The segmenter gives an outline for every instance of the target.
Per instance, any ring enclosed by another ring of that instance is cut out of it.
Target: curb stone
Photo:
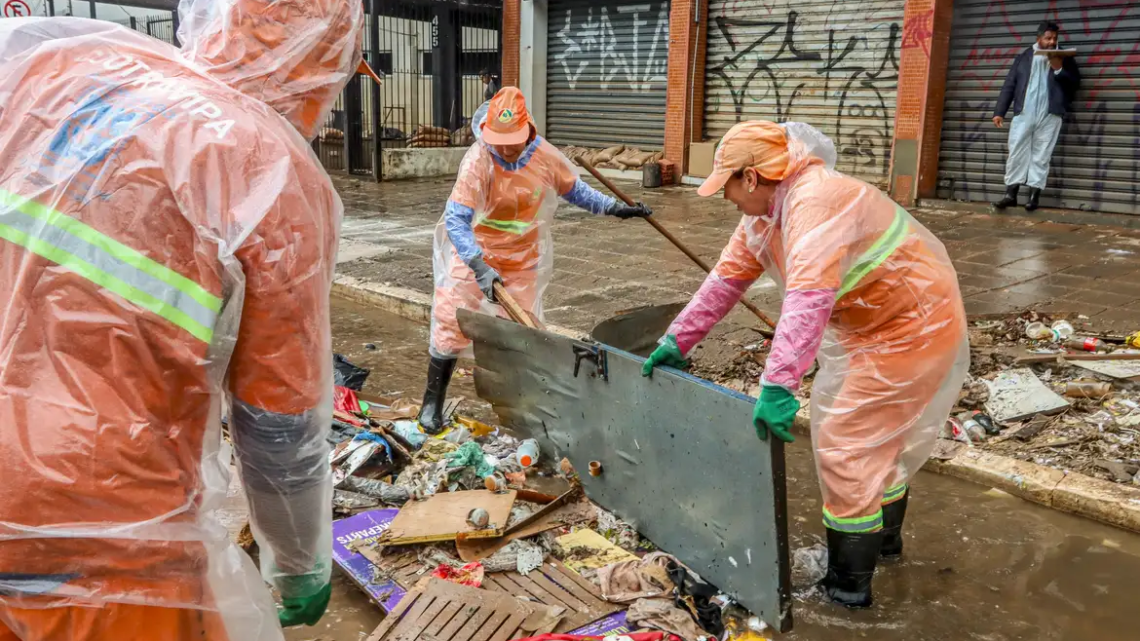
[[[1028,501],[1134,532],[1140,533],[1140,488],[1118,484],[1075,473],[1069,473],[1028,462],[970,449],[947,461],[929,460],[924,469],[978,484],[999,489]],[[331,293],[373,307],[412,321],[425,324],[430,322],[431,296],[415,290],[370,282],[350,276],[336,276]],[[796,416],[793,429],[798,436],[810,438],[809,408],[806,404]],[[580,339],[587,338],[586,333],[558,326],[547,326],[548,330],[560,335]]]
[[[370,282],[350,276],[337,275],[334,280],[332,288],[333,294],[361,303],[418,323],[429,324],[432,299],[431,295],[412,289]],[[559,335],[581,340],[589,338],[585,332],[554,325],[546,325],[547,330]]]

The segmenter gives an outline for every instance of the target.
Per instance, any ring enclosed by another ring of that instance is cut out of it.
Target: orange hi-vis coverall
[[[342,204],[304,136],[314,134],[360,60],[362,7],[352,0],[183,0],[179,49],[112,23],[70,18],[0,20],[0,301],[0,470],[0,640],[281,640],[282,634],[272,598],[249,558],[231,542],[216,513],[227,493],[232,448],[221,439],[224,411],[260,547],[262,574],[287,597],[304,598],[327,585],[331,570],[331,484],[325,435],[331,420],[331,346],[328,306]]]
[[[777,185],[770,216],[744,216],[705,283],[669,329],[682,354],[688,354],[761,275],[767,273],[783,291],[782,310],[762,382],[795,391],[814,360],[820,365],[811,390],[812,437],[824,501],[824,525],[843,532],[871,532],[882,527],[882,506],[904,496],[908,482],[928,458],[965,379],[969,357],[965,314],[955,272],[942,244],[913,217],[873,186],[830,169],[835,160],[826,161],[795,141],[788,177]],[[821,138],[815,130],[791,122],[788,137],[804,129]],[[818,147],[834,149],[824,137]]]
[[[486,300],[467,262],[478,256],[502,276],[504,286],[514,299],[538,319],[543,319],[542,298],[553,271],[553,242],[550,229],[559,198],[600,216],[615,204],[613,198],[600,193],[581,180],[563,153],[541,137],[536,135],[516,162],[506,162],[481,140],[474,143],[463,158],[453,190],[435,233],[433,262],[435,286],[432,314],[430,354],[438,358],[470,357],[470,341],[462,334],[457,321],[457,310],[461,308],[506,317],[502,308]],[[476,134],[487,110],[485,103],[473,118]]]

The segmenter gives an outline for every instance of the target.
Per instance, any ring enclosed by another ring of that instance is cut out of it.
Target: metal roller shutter
[[[551,0],[548,6],[547,106],[546,120],[547,138],[556,144],[601,147],[623,144],[649,150],[661,149],[664,143],[667,59],[669,35],[669,5],[667,1]]]
[[[781,0],[710,0],[705,89],[705,136],[710,139],[722,136],[732,125],[743,120],[801,121],[815,126],[832,138],[840,155],[838,169],[883,187],[887,184],[892,146],[900,41],[904,7],[903,0],[841,0],[817,3]]]
[[[1076,49],[1083,82],[1074,103],[1074,114],[1067,118],[1054,153],[1049,182],[1040,200],[1043,206],[1134,214],[1140,211],[1140,0],[1089,3],[1076,0],[1049,0],[992,2],[988,0],[955,0],[939,168],[938,197],[960,200],[993,201],[1003,192],[1008,129],[997,129],[991,121],[995,103],[1014,56],[1034,43],[1037,24],[1046,18],[1060,24],[1060,46]]]

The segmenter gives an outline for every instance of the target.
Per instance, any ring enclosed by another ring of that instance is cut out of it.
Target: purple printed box
[[[387,612],[391,611],[405,595],[404,589],[391,580],[382,580],[376,583],[376,567],[363,556],[347,549],[346,544],[359,540],[377,537],[387,529],[398,512],[398,509],[381,509],[367,512],[333,522],[333,558],[336,564],[349,575],[356,584]]]
[[[622,611],[607,616],[592,623],[570,632],[570,634],[588,636],[601,636],[605,637],[622,635],[631,632],[626,617],[626,612]]]
[[[349,575],[356,584],[387,612],[391,611],[405,595],[405,590],[393,581],[389,580],[376,581],[376,567],[363,556],[348,549],[346,545],[354,541],[376,537],[387,530],[397,513],[398,509],[381,509],[367,512],[333,522],[333,558],[336,564]],[[577,635],[614,636],[630,632],[624,611],[607,616],[570,633]]]

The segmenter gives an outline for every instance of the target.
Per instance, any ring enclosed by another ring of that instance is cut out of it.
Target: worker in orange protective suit
[[[520,89],[507,86],[477,110],[472,127],[478,139],[463,158],[456,183],[435,232],[433,263],[435,286],[432,311],[430,354],[427,383],[419,422],[425,433],[438,434],[445,426],[443,408],[447,388],[459,355],[469,351],[470,341],[461,333],[456,316],[459,308],[505,315],[495,304],[494,282],[501,282],[511,296],[535,317],[542,319],[542,295],[552,275],[553,247],[550,228],[558,197],[593,213],[623,219],[649,216],[652,212],[642,202],[630,207],[602,194],[580,179],[566,157],[536,132]]]
[[[331,422],[331,346],[328,305],[342,204],[308,144],[361,60],[362,6],[354,0],[183,0],[179,49],[112,23],[72,18],[0,20],[0,277],[0,426],[0,641],[147,640],[272,641],[283,639],[281,625],[315,624],[331,594],[331,487],[325,436]],[[221,439],[224,410],[260,551],[262,575],[282,594],[280,613],[250,559],[235,546],[215,514],[227,493],[231,450]]]
[[[855,608],[872,604],[871,582],[878,556],[897,557],[902,551],[901,532],[909,495],[908,482],[928,458],[964,381],[969,359],[964,309],[954,270],[943,246],[930,232],[875,187],[834,171],[835,146],[818,131],[801,123],[744,122],[732,127],[720,143],[714,157],[714,170],[698,192],[708,197],[721,189],[744,215],[720,260],[644,366],[648,376],[656,365],[684,366],[684,359],[764,272],[771,276],[783,293],[783,303],[754,414],[754,427],[762,440],[770,432],[787,442],[799,404],[794,395],[814,359],[820,363],[811,392],[812,437],[824,501],[823,516],[829,551],[828,572],[821,585],[832,601]]]

